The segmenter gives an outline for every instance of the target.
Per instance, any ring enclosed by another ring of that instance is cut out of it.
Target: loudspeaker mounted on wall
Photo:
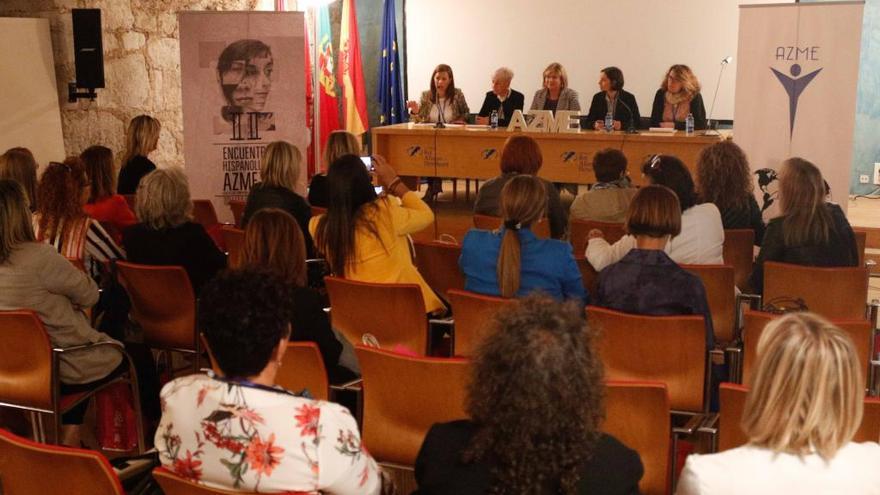
[[[101,9],[72,9],[74,51],[76,82],[69,83],[69,102],[74,102],[81,98],[88,98],[92,100],[97,96],[95,88],[105,88],[104,74],[101,17]],[[77,88],[83,88],[88,91],[82,93],[77,92]]]

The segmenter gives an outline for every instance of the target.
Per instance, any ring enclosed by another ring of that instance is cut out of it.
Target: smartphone
[[[381,186],[374,186],[375,193],[380,196],[383,192],[383,187]]]
[[[360,157],[365,166],[369,172],[373,172],[374,170],[371,157],[367,156],[365,157]]]

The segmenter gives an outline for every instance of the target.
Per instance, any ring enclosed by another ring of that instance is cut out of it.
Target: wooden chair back
[[[470,371],[469,360],[453,358],[409,357],[378,349],[358,345],[355,350],[361,367],[363,382],[363,444],[379,461],[412,466],[426,433],[434,423],[467,418],[464,408]]]
[[[246,201],[238,200],[230,200],[228,204],[230,208],[231,212],[233,216],[235,226],[241,226],[241,222],[246,206]]]
[[[607,381],[605,402],[606,416],[602,430],[612,435],[625,444],[639,453],[644,467],[644,474],[639,485],[641,493],[645,495],[664,495],[668,494],[671,450],[670,411],[670,404],[665,384],[656,382]]]
[[[415,252],[415,263],[418,270],[430,287],[442,297],[446,297],[447,292],[451,289],[464,290],[465,278],[459,266],[458,261],[461,255],[461,245],[439,241],[423,241],[415,240],[413,244]]]
[[[327,213],[327,208],[314,206],[311,206],[311,216],[317,216],[322,215]]]
[[[858,256],[858,266],[865,266],[865,252],[867,241],[867,231],[861,230],[854,230],[854,234],[857,248]]]
[[[126,493],[109,462],[99,453],[89,450],[57,446],[38,443],[18,437],[0,428],[0,483],[3,495],[92,495],[97,494],[122,495]]]
[[[719,452],[731,449],[748,443],[748,438],[742,430],[740,424],[742,418],[748,387],[742,385],[729,383],[721,383],[719,390],[719,423],[717,448]]]
[[[227,490],[209,487],[184,479],[161,467],[157,467],[152,473],[154,478],[161,488],[164,495],[256,495],[256,492],[244,492],[236,490]]]
[[[874,397],[866,397],[864,400],[864,406],[862,423],[856,432],[853,438],[853,442],[876,442],[880,441],[880,398]]]
[[[221,230],[227,251],[228,263],[229,268],[238,268],[241,263],[241,258],[244,242],[244,231],[238,228],[226,225],[221,227]]]
[[[375,340],[381,348],[392,349],[396,346],[402,346],[418,354],[427,354],[427,333],[428,329],[426,309],[419,286],[414,284],[384,284],[352,281],[328,275],[324,280],[331,306],[331,320],[333,327],[339,331],[354,345]]]
[[[475,214],[473,217],[473,223],[475,228],[485,230],[495,230],[500,228],[502,224],[502,220],[500,217],[487,215]],[[544,218],[536,224],[531,225],[531,229],[537,238],[548,239],[551,237],[548,219]]]
[[[725,229],[724,232],[723,255],[722,253],[724,263],[734,267],[735,277],[735,285],[739,288],[744,290],[747,286],[753,269],[755,232],[751,229]]]
[[[865,266],[849,267],[815,267],[768,261],[764,263],[764,304],[771,303],[775,300],[786,299],[802,299],[810,311],[831,319],[866,319],[866,304],[868,292],[868,270]]]
[[[781,315],[759,311],[746,310],[744,314],[742,372],[742,383],[747,385],[751,383],[752,376],[757,358],[757,344],[766,325],[772,320],[782,316]],[[864,319],[831,319],[832,323],[846,333],[853,341],[858,359],[862,365],[863,377],[867,382],[870,365],[870,358],[873,347],[873,340],[870,322]]]
[[[605,366],[606,378],[610,380],[643,381],[654,381],[666,384],[672,410],[696,412],[704,411],[707,405],[705,390],[707,381],[707,353],[704,319],[700,316],[648,316],[629,314],[593,306],[586,306],[588,323],[599,331],[599,348]]]
[[[576,255],[575,258],[578,268],[581,274],[583,284],[586,291],[592,297],[597,294],[598,284],[598,273],[592,266],[586,258],[582,256],[582,252],[580,256]]]
[[[315,400],[328,400],[329,394],[329,384],[327,370],[318,346],[313,342],[290,342],[283,358],[283,365],[278,371],[276,378],[276,383],[289,391],[299,392],[305,388]]]
[[[196,330],[196,303],[194,293],[186,271],[181,266],[152,266],[119,261],[116,265],[118,270],[119,280],[128,293],[132,303],[131,316],[142,328],[144,333],[144,343],[151,347],[189,352],[197,352],[199,347]]]
[[[693,273],[700,278],[705,288],[709,307],[712,319],[715,341],[727,343],[735,340],[736,332],[736,302],[735,271],[732,265],[681,265],[684,269]]]
[[[569,229],[569,238],[576,256],[585,254],[588,239],[587,237],[590,230],[595,229],[601,230],[605,234],[605,239],[609,244],[613,244],[626,234],[622,223],[617,223],[603,222],[588,220],[581,220],[571,219]]]
[[[54,406],[53,399],[53,367],[52,346],[45,327],[35,312],[28,310],[0,311],[0,333],[4,342],[0,347],[0,402],[15,407],[52,411]]]
[[[472,356],[476,348],[489,331],[489,322],[496,312],[513,302],[513,299],[509,299],[484,295],[462,290],[452,290],[448,293],[450,303],[454,312],[454,335],[453,356]]]
[[[209,200],[206,200],[192,200],[193,206],[193,218],[195,222],[200,224],[207,229],[209,227],[218,224],[219,222],[213,203]]]

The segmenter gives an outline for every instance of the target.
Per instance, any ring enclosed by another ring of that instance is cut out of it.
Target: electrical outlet
[[[869,184],[871,179],[867,174],[863,174],[859,176],[859,183],[862,184]]]
[[[874,165],[873,184],[878,185],[880,185],[880,163],[874,163]]]

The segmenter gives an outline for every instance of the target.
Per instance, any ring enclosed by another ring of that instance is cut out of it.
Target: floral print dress
[[[154,440],[163,467],[183,478],[212,487],[264,493],[313,494],[379,494],[381,481],[376,463],[362,447],[356,422],[347,409],[337,404],[298,397],[284,390],[226,381],[207,375],[191,375],[169,382],[161,392],[162,418]]]

